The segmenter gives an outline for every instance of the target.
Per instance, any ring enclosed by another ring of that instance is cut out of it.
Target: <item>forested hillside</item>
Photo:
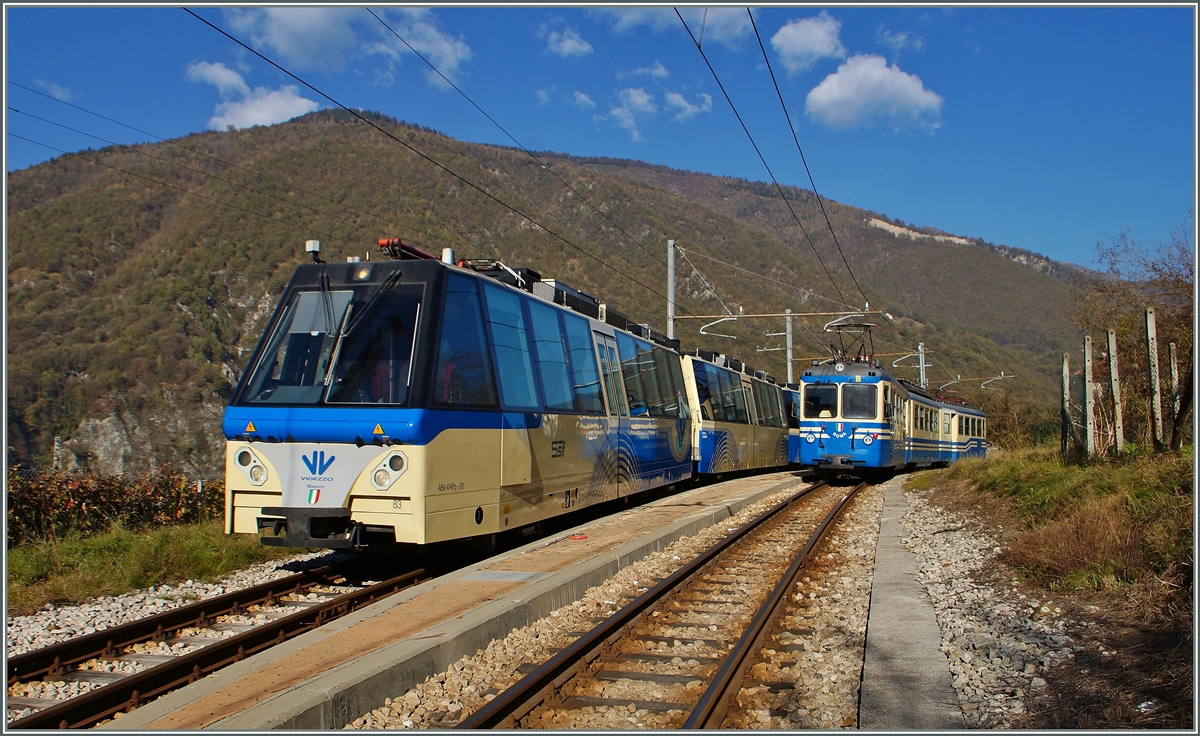
[[[433,252],[452,246],[460,257],[498,257],[511,266],[525,265],[591,293],[640,321],[665,330],[665,240],[674,238],[690,255],[679,263],[679,314],[722,314],[722,304],[747,312],[839,311],[865,301],[842,261],[810,191],[788,190],[812,246],[770,185],[642,164],[544,154],[549,171],[519,150],[465,143],[379,115],[370,118],[415,149],[478,186],[466,184],[345,112],[321,111],[275,126],[197,134],[166,143],[80,152],[8,175],[8,421],[10,462],[49,464],[56,435],[71,453],[101,472],[142,472],[166,464],[206,478],[221,475],[220,417],[227,397],[295,265],[305,260],[303,241],[318,238],[328,261],[377,252],[376,239],[395,235]],[[1068,288],[1054,263],[988,244],[897,235],[870,222],[897,223],[884,215],[825,201],[844,256],[872,307],[885,311],[875,349],[882,354],[907,354],[922,340],[932,352],[934,387],[955,377],[1017,374],[1004,388],[1035,400],[1053,402],[1059,356],[1077,333],[1064,317]],[[756,352],[759,347],[782,347],[782,320],[741,320],[719,326],[737,340],[700,336],[700,321],[680,321],[676,330],[686,349],[701,347],[728,352],[780,377],[787,375],[782,351]],[[797,357],[823,354],[819,332],[827,317],[796,322]],[[479,188],[529,216],[515,215]]]

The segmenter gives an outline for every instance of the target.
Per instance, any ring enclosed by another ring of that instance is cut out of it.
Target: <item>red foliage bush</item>
[[[87,534],[108,531],[115,523],[134,530],[158,526],[198,522],[218,517],[224,512],[224,485],[222,480],[200,483],[173,471],[129,477],[117,476],[82,475],[61,471],[34,471],[9,468],[7,474],[7,547],[29,542],[62,538],[72,532]]]

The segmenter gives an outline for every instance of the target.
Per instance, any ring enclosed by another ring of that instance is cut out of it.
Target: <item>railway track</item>
[[[774,690],[795,686],[784,682],[757,682],[749,674],[764,653],[773,660],[766,672],[801,647],[806,632],[780,626],[795,598],[794,588],[814,548],[863,484],[846,493],[821,483],[805,488],[744,525],[588,631],[504,692],[455,725],[464,729],[516,727],[588,728],[594,712],[614,710],[650,714],[655,728],[717,728],[735,708],[743,687]]]
[[[326,566],[195,603],[7,659],[8,712],[32,711],[6,724],[11,729],[82,728],[96,725],[228,665],[304,633],[424,580],[425,570],[412,570],[380,582],[352,586],[340,567]],[[31,693],[48,692],[42,683],[78,683],[76,696],[64,699],[12,694],[16,690]]]

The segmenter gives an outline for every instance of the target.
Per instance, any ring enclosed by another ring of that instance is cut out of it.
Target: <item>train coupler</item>
[[[345,508],[316,509],[305,508],[263,507],[257,522],[261,543],[266,546],[276,546],[305,548],[360,549],[366,546],[363,541],[364,525],[351,520],[349,510]]]

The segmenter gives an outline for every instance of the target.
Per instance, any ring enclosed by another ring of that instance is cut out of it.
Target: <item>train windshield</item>
[[[842,417],[849,419],[875,419],[877,411],[876,407],[877,387],[872,384],[855,384],[847,383],[842,386]]]
[[[377,300],[369,304],[355,303],[353,290],[295,291],[251,376],[240,399],[243,404],[318,404],[324,402],[338,404],[402,404],[406,402],[411,381],[411,361],[421,300],[417,294],[392,293],[384,300]]]
[[[837,386],[833,384],[818,385],[814,384],[805,385],[804,400],[804,418],[833,418],[837,412]]]
[[[310,404],[320,402],[338,334],[349,314],[353,291],[297,291],[284,312],[243,394],[247,403]]]

